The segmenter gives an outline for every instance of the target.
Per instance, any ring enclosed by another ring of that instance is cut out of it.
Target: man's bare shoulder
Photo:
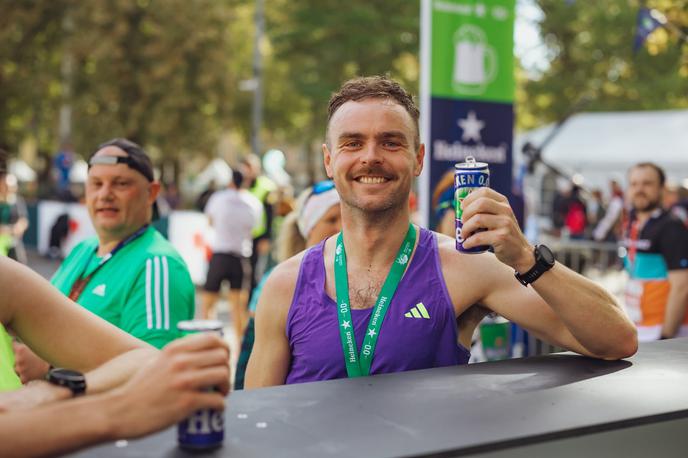
[[[305,252],[301,252],[277,265],[271,272],[262,289],[258,308],[267,307],[274,311],[281,311],[286,313],[291,304],[297,281],[300,267]]]
[[[270,284],[273,288],[284,289],[294,289],[298,276],[301,263],[304,257],[305,252],[302,252],[278,264],[271,273],[266,283],[266,285]]]

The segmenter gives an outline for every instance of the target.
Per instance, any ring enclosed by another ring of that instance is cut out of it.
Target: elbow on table
[[[636,328],[632,326],[620,333],[614,344],[608,347],[600,356],[602,359],[609,360],[616,360],[628,358],[634,355],[638,349],[638,341]]]

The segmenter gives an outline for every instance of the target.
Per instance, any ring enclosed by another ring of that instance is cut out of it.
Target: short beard
[[[634,205],[635,210],[638,212],[647,213],[651,212],[660,207],[660,202],[658,201],[649,201],[648,204],[643,207],[639,207]]]
[[[368,221],[375,224],[389,221],[399,212],[403,205],[408,205],[408,200],[400,201],[391,200],[384,205],[373,209],[363,207],[356,202],[352,202],[342,199],[342,203],[346,205],[355,213],[363,217]]]

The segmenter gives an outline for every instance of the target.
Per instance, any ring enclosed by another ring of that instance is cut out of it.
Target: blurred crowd
[[[588,190],[569,181],[562,182],[553,201],[551,212],[552,234],[566,239],[583,240],[593,240],[599,242],[618,242],[622,240],[623,229],[627,223],[631,206],[628,193],[617,180],[610,180],[608,190],[604,192],[598,188]],[[688,188],[675,183],[666,182],[662,196],[662,207],[677,217],[688,227]]]

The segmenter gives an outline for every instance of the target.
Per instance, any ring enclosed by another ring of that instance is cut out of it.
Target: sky
[[[537,74],[547,69],[548,63],[546,56],[546,48],[539,36],[538,22],[542,19],[543,13],[536,4],[534,0],[517,0],[516,7],[515,36],[515,54],[521,61],[523,66],[528,72]]]

